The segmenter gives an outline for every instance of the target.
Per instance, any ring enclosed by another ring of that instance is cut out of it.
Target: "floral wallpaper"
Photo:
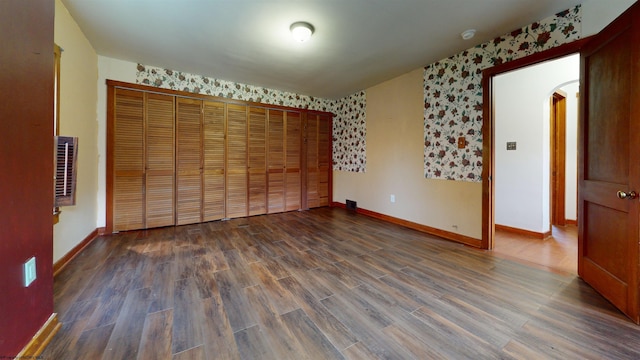
[[[426,178],[479,182],[482,174],[482,70],[579,39],[581,35],[581,7],[577,6],[497,38],[492,41],[476,46],[456,55],[424,67],[424,170]],[[465,149],[457,149],[457,138],[465,136],[468,145]]]
[[[354,172],[365,172],[366,166],[366,95],[364,90],[344,98],[337,102],[333,110],[335,115],[333,126],[333,156],[334,170],[340,170]]]
[[[306,109],[330,112],[335,114],[333,121],[333,169],[339,171],[364,172],[366,168],[366,140],[365,128],[366,100],[364,91],[359,92],[338,100],[332,100],[303,95],[223,80],[140,64],[137,64],[136,83],[162,88],[215,96],[239,100]]]

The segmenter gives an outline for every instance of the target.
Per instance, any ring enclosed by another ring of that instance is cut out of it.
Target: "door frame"
[[[566,183],[566,104],[567,94],[560,89],[556,89],[550,98],[550,173],[551,177],[550,196],[550,204],[551,208],[550,215],[550,226],[566,226],[565,205]]]
[[[495,234],[495,189],[493,178],[495,171],[495,146],[494,141],[495,133],[493,79],[497,75],[540,63],[564,57],[572,54],[579,53],[581,49],[592,37],[588,37],[531,55],[483,70],[482,84],[483,92],[483,122],[482,126],[483,144],[482,198],[482,236],[481,249],[493,249]]]

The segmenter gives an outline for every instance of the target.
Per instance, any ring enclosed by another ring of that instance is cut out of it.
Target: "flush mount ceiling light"
[[[468,29],[461,33],[461,35],[462,39],[466,40],[470,40],[471,39],[475,36],[476,30],[474,29]]]
[[[309,40],[315,29],[310,23],[306,22],[295,22],[290,26],[290,30],[292,35],[294,39],[300,42],[304,42]]]

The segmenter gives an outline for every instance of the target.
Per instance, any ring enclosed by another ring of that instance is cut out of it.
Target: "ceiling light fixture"
[[[290,26],[290,30],[292,35],[294,39],[300,42],[304,42],[308,40],[314,32],[314,26],[307,22],[295,22]]]
[[[466,40],[470,40],[471,39],[475,36],[476,30],[474,29],[470,29],[463,31],[461,34],[462,39]]]

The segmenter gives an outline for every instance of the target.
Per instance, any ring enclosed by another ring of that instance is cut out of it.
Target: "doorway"
[[[577,199],[573,196],[568,198],[564,195],[577,193],[577,98],[579,71],[579,56],[573,55],[519,69],[495,76],[493,83],[493,95],[495,140],[495,175],[494,180],[495,220],[496,236],[494,252],[533,264],[574,274],[577,274],[577,232],[575,228],[564,228],[566,217],[575,223]],[[566,203],[572,211],[565,211]],[[573,98],[567,99],[569,93],[573,94]],[[567,139],[571,145],[567,150]]]

